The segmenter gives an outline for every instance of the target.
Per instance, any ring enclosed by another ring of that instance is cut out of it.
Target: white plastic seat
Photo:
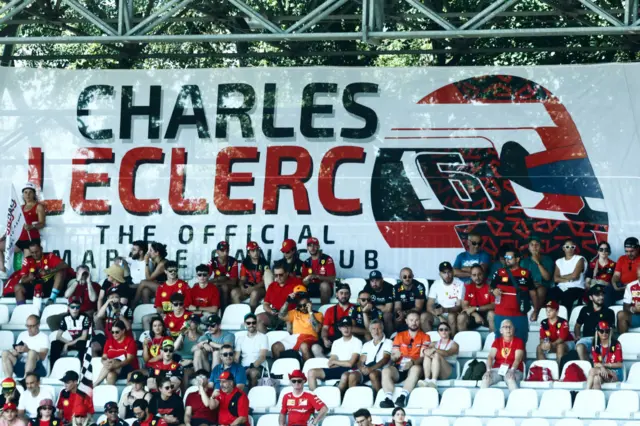
[[[520,425],[521,426],[550,426],[550,424],[548,420],[543,418],[527,418],[529,419],[524,419]]]
[[[485,417],[492,417],[496,415],[498,411],[504,409],[505,405],[505,398],[504,393],[501,389],[495,388],[486,388],[482,389],[479,389],[475,395],[472,407],[465,411],[465,415]]]
[[[50,330],[50,329],[47,323],[47,319],[51,316],[62,314],[68,312],[68,306],[59,304],[51,304],[53,305],[46,306],[43,311],[41,316],[40,329],[44,331]]]
[[[622,311],[624,306],[620,305],[613,305],[608,308],[613,311],[614,315],[614,328],[617,327],[617,316],[618,312]],[[632,332],[639,332],[640,328],[631,328],[627,331]],[[622,300],[618,301],[622,303]]]
[[[350,414],[361,408],[369,408],[373,406],[373,394],[372,389],[368,386],[357,386],[348,389],[345,393],[341,406],[334,409],[334,413],[345,414]],[[411,400],[410,396],[409,403]]]
[[[472,400],[471,399],[471,393],[468,388],[449,388],[444,391],[439,407],[432,410],[431,414],[437,415],[458,416],[471,407]]]
[[[250,306],[247,304],[230,304],[225,310],[221,322],[221,328],[224,330],[238,330],[243,328],[245,315],[251,312]]]
[[[5,324],[9,323],[9,309],[7,305],[1,304],[0,305],[0,324]]]
[[[599,418],[610,419],[619,419],[624,420],[633,418],[633,413],[638,412],[640,408],[640,402],[638,398],[638,394],[636,392],[629,390],[619,390],[615,392],[612,392],[609,398],[606,410],[600,413]]]
[[[622,426],[640,426],[640,421],[627,421],[629,422],[625,422]]]
[[[337,387],[331,386],[320,386],[313,392],[320,400],[324,402],[327,407],[331,410],[335,409],[341,405],[341,395],[340,391]]]
[[[342,282],[349,285],[351,294],[350,298],[350,302],[355,304],[357,301],[358,293],[363,290],[366,284],[365,279],[361,278],[347,278],[342,280]]]
[[[572,333],[577,323],[578,318],[581,311],[584,307],[586,305],[581,305],[573,308],[569,320],[569,328]]]
[[[326,304],[319,307],[318,312],[322,314],[324,316],[327,310],[331,308],[331,307],[335,305],[333,304],[329,303],[331,304]]]
[[[383,389],[380,389],[375,399],[373,406],[369,410],[372,415],[391,415],[392,408],[380,408],[380,403],[387,397]],[[402,389],[399,387],[394,387],[394,392],[392,397],[392,401],[396,402],[395,401],[401,394]]]
[[[565,411],[571,410],[572,402],[571,395],[568,389],[552,389],[550,390],[546,390],[542,395],[538,409],[534,409],[531,414],[532,417],[562,417]]]
[[[491,418],[486,424],[486,426],[516,426],[514,419],[508,418]]]
[[[91,361],[92,370],[94,382],[96,379],[103,367],[101,358],[93,357]]]
[[[281,385],[289,385],[289,379],[288,375],[297,369],[300,369],[300,365],[298,360],[293,358],[282,358],[275,360],[269,372],[273,375],[282,375],[282,379],[279,378]]]
[[[578,392],[572,409],[565,413],[565,417],[590,418],[596,418],[597,413],[605,410],[605,396],[603,391],[590,389],[591,390],[583,390]]]
[[[260,314],[265,312],[264,306],[261,303],[256,309],[254,313],[256,316]]]
[[[248,396],[250,408],[254,409],[254,412],[260,412],[262,413],[267,412],[267,408],[274,406],[276,403],[276,391],[274,387],[268,386],[256,386],[249,390]]]
[[[51,369],[51,372],[49,376],[42,379],[42,383],[49,384],[60,385],[62,381],[60,381],[67,371],[74,371],[79,374],[81,370],[81,363],[79,358],[71,357],[60,357],[55,363]]]
[[[495,333],[489,333],[486,337],[483,346],[482,351],[476,353],[476,358],[482,358],[486,359],[491,349],[492,345],[495,340]]]
[[[482,420],[476,417],[459,417],[454,421],[453,426],[482,426]]]
[[[550,389],[553,385],[553,383],[559,379],[559,369],[557,361],[553,360],[535,360],[529,368],[528,374],[529,376],[531,372],[531,368],[535,366],[539,366],[544,368],[548,368],[551,372],[551,377],[553,381],[528,381],[527,379],[523,380],[519,385],[523,388]]]
[[[94,387],[93,392],[93,398],[94,410],[98,413],[104,412],[104,405],[108,402],[118,402],[118,388],[114,385],[101,385]]]
[[[327,363],[328,363],[328,359],[324,358],[311,358],[305,362],[303,367],[302,370],[305,375],[308,376],[308,374],[309,370],[317,368],[328,368]]]
[[[347,416],[343,415],[333,415],[325,418],[322,423],[322,426],[351,426],[351,418]]]
[[[445,417],[439,416],[433,416],[429,417],[423,417],[421,421],[420,426],[449,426],[449,419]]]
[[[582,420],[578,419],[560,419],[562,420],[558,420],[555,424],[555,426],[584,426],[584,424]]]
[[[144,316],[156,314],[157,310],[153,304],[141,304],[136,306],[133,313],[133,321],[132,326],[135,325],[142,326],[142,320]]]
[[[24,305],[19,305],[15,307],[12,313],[8,324],[2,325],[2,328],[6,330],[26,330],[26,322],[27,318],[31,315],[39,315],[38,310],[31,304],[26,304]]]
[[[617,338],[622,347],[623,357],[625,361],[637,360],[640,355],[640,334],[636,333],[623,333]]]
[[[392,285],[396,285],[398,282],[399,281],[395,278],[384,277],[383,280],[388,283]]]
[[[7,349],[12,349],[15,342],[14,336],[12,332],[7,330],[1,330],[0,333],[0,351],[9,350]],[[0,309],[3,306],[5,305],[0,305]],[[7,320],[8,322],[8,317]]]
[[[459,352],[458,357],[468,358],[476,355],[474,354],[482,349],[482,339],[480,333],[476,331],[460,331],[454,336],[454,340],[459,346]]]
[[[568,320],[568,313],[566,307],[562,305],[560,305],[560,307],[558,311],[558,317],[563,319]],[[545,310],[544,308],[540,310],[537,322],[539,324],[545,319],[547,318],[546,308]]]
[[[286,386],[280,390],[279,397],[278,395],[278,400],[275,405],[269,408],[268,411],[270,413],[279,413],[281,409],[282,405],[282,402],[285,395],[292,392],[293,388],[290,386]]]
[[[256,426],[279,426],[279,414],[267,414],[263,415],[259,418]]]
[[[588,426],[618,426],[618,424],[616,421],[612,420],[594,420],[590,422],[589,422]]]
[[[428,294],[429,287],[430,289],[430,284],[428,279],[424,278],[415,278],[414,276],[414,280],[419,282],[423,284]]]
[[[280,330],[276,330],[278,331],[271,331],[266,334],[268,340],[269,350],[271,350],[271,348],[275,343],[280,341],[291,334],[286,331]]]
[[[516,389],[509,393],[508,399],[505,409],[499,410],[498,415],[505,417],[528,417],[532,411],[538,408],[538,397],[537,392],[533,389]]]
[[[625,382],[621,383],[621,388],[624,389],[640,390],[640,363],[633,363],[629,371]]]
[[[435,388],[427,387],[416,388],[410,393],[408,402],[405,411],[408,415],[426,415],[429,411],[438,407],[439,403],[439,396],[438,392]]]

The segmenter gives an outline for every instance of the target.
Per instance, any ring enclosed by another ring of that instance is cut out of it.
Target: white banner
[[[303,250],[307,236],[318,236],[323,250],[334,258],[340,276],[364,276],[373,268],[395,278],[403,266],[412,266],[417,277],[436,278],[438,262],[455,259],[472,229],[484,236],[483,248],[494,255],[502,243],[523,245],[531,232],[541,235],[545,251],[559,257],[563,238],[573,238],[587,258],[595,254],[596,241],[608,239],[619,256],[625,236],[640,236],[636,203],[640,198],[638,125],[640,121],[638,63],[591,66],[488,68],[357,69],[353,68],[284,68],[142,71],[76,71],[0,68],[2,91],[0,122],[3,166],[0,177],[5,190],[28,179],[41,187],[48,214],[43,236],[45,251],[58,250],[74,267],[83,262],[102,270],[114,256],[127,254],[132,240],[160,241],[168,245],[170,259],[178,260],[186,278],[193,276],[193,267],[209,260],[218,240],[229,240],[232,255],[242,258],[247,240],[256,240],[272,261],[281,257],[279,249],[284,238],[294,238]]]
[[[21,206],[21,201],[18,197],[14,185],[10,185],[11,189],[7,213],[5,252],[5,267],[7,271],[11,271],[13,268],[13,261],[15,245],[19,238],[26,222]]]

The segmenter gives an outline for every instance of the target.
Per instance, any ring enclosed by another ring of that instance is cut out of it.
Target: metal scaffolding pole
[[[128,31],[125,35],[132,35],[141,30],[154,21],[154,20],[165,12],[173,7],[181,1],[179,0],[170,0],[169,2],[152,14],[150,15],[133,28]],[[164,19],[160,18],[157,23],[159,23],[171,16],[164,17]]]
[[[165,16],[163,16],[155,21],[152,22],[137,31],[141,35],[147,33],[155,27],[160,24],[166,21],[174,15],[180,10],[187,6],[195,0],[183,0],[182,2],[167,12]]]
[[[609,22],[615,26],[623,26],[623,23],[595,4],[588,0],[579,0],[583,5],[594,12],[602,18]]]
[[[15,6],[24,1],[22,0],[14,0],[3,6],[0,10],[0,15],[1,15],[8,11]]]
[[[451,24],[431,9],[423,4],[418,2],[417,0],[404,0],[410,4],[420,12],[442,27],[447,30],[454,30],[457,28]]]
[[[26,0],[25,2],[20,5],[17,6],[8,12],[7,11],[6,15],[1,18],[0,19],[0,24],[3,24],[24,9],[32,4],[35,0]]]
[[[61,0],[65,3],[75,10],[75,11],[97,27],[101,29],[106,33],[112,36],[118,36],[115,30],[110,26],[103,21],[74,0]]]
[[[302,33],[306,31],[315,25],[315,24],[329,15],[349,1],[350,0],[338,0],[336,3],[314,18],[307,23],[296,31],[296,33]]]
[[[473,30],[480,28],[485,24],[491,20],[497,15],[520,1],[521,0],[505,0],[500,6],[480,20],[472,24],[469,28]]]
[[[227,0],[232,4],[247,15],[253,20],[262,27],[268,31],[272,33],[283,33],[283,30],[274,24],[270,21],[266,19],[256,11],[247,5],[241,0]]]
[[[469,28],[473,29],[478,28],[474,26],[488,16],[492,19],[506,8],[502,9],[501,8],[504,4],[509,2],[509,0],[497,0],[480,12],[464,24],[459,27],[461,29],[465,29]]]
[[[292,33],[310,21],[330,7],[339,0],[327,0],[315,9],[301,19],[296,22],[291,26],[284,31],[288,34]]]

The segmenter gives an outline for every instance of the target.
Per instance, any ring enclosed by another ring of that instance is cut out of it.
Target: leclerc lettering
[[[263,208],[267,214],[278,214],[279,194],[281,189],[290,189],[293,193],[294,206],[298,214],[310,214],[311,210],[307,191],[304,185],[312,176],[313,164],[312,158],[307,150],[298,146],[276,146],[267,148],[266,167],[264,189],[264,199]],[[286,161],[296,162],[296,170],[294,174],[288,175],[282,175],[282,163]]]
[[[77,150],[77,155],[72,161],[72,178],[70,196],[70,204],[75,212],[82,215],[97,215],[110,214],[111,210],[111,205],[109,200],[100,199],[98,200],[87,200],[87,187],[104,187],[110,185],[110,178],[107,173],[88,173],[87,168],[90,164],[99,163],[114,163],[114,154],[110,148],[82,148]]]

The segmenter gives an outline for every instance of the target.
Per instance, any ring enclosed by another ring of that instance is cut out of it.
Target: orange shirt
[[[318,334],[313,328],[309,321],[309,314],[301,312],[295,309],[288,312],[288,321],[292,323],[292,334],[312,335],[317,338]],[[323,315],[318,312],[314,312],[314,316],[319,323],[323,323]]]
[[[420,330],[418,330],[414,338],[411,336],[409,330],[401,332],[399,331],[393,341],[393,350],[399,350],[403,358],[404,357],[409,358],[414,360],[419,358],[422,347],[427,346],[431,341],[429,335]]]

